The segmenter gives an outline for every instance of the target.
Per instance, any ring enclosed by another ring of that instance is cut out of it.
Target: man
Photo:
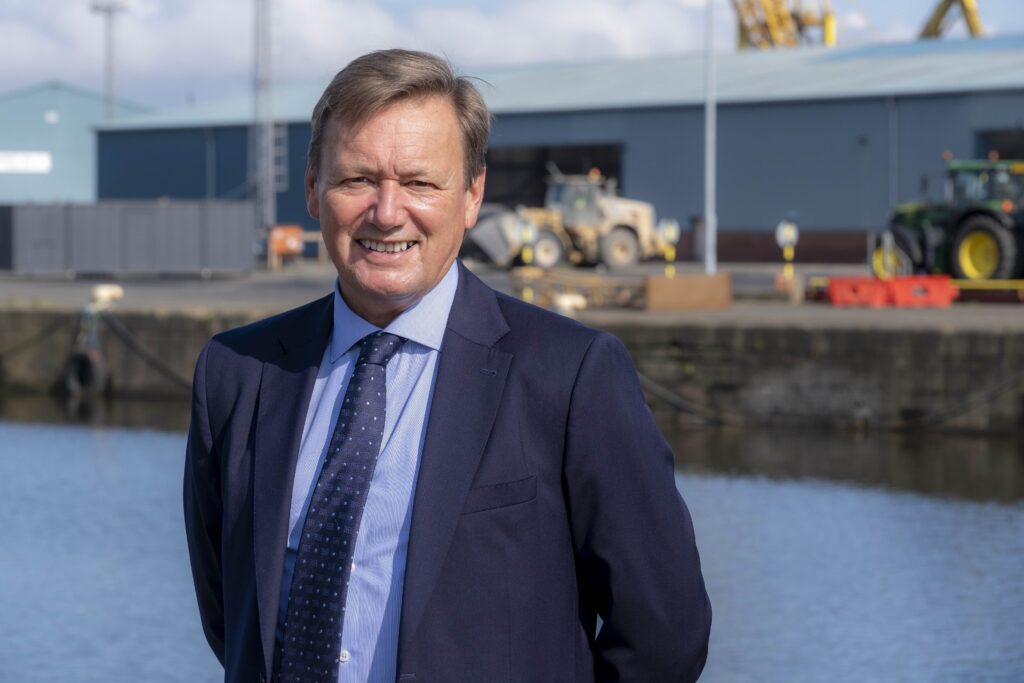
[[[293,311],[214,337],[197,360],[185,478],[185,515],[191,561],[204,630],[230,681],[691,681],[699,677],[706,656],[711,616],[688,512],[674,485],[672,457],[643,402],[631,361],[616,339],[490,290],[455,260],[465,232],[475,223],[485,184],[484,156],[491,118],[477,90],[443,61],[424,53],[392,50],[363,55],[334,77],[314,111],[305,186],[308,210],[319,222],[339,279],[331,295]]]

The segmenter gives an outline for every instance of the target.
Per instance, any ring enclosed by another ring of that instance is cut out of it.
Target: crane
[[[828,0],[818,0],[816,9],[807,7],[810,3],[803,0],[732,0],[738,22],[738,45],[740,49],[766,49],[778,47],[793,47],[801,44],[818,43],[831,47],[836,44],[836,19]],[[953,22],[949,20],[954,7],[959,7],[970,36],[979,37],[984,35],[977,0],[939,0],[919,34],[919,39],[938,38],[949,29]]]
[[[920,39],[940,37],[949,26],[945,21],[954,5],[959,5],[969,33],[973,37],[980,37],[984,35],[976,0],[941,0],[937,5],[919,34]]]
[[[836,21],[828,0],[818,0],[818,10],[807,8],[802,0],[732,0],[738,21],[738,43],[740,49],[756,48],[791,47],[804,43],[819,42],[832,47],[836,41]],[[814,33],[820,28],[820,40],[816,40]]]

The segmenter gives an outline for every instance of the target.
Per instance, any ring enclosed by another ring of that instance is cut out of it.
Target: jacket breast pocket
[[[469,490],[463,509],[462,514],[467,514],[511,506],[531,501],[536,497],[537,489],[537,479],[536,474],[519,480],[475,487]]]

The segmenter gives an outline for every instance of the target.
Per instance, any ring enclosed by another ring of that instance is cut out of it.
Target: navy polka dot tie
[[[326,454],[325,461],[311,498],[296,556],[282,643],[279,643],[277,681],[284,683],[334,683],[338,680],[340,645],[347,590],[357,532],[377,458],[381,447],[386,407],[386,366],[406,340],[393,334],[378,332],[361,339],[360,354],[346,392],[340,414]]]

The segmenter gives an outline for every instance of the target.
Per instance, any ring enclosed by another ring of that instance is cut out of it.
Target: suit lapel
[[[257,604],[265,664],[268,675],[271,666],[287,537],[292,484],[301,436],[310,397],[332,324],[332,295],[311,304],[291,321],[277,340],[280,345],[279,354],[264,362],[259,393],[259,404],[254,443],[254,470],[253,517]]]
[[[460,280],[444,338],[416,488],[405,577],[399,640],[398,665],[402,666],[403,651],[418,626],[441,569],[464,503],[498,410],[512,356],[508,353],[494,348],[495,342],[508,331],[493,292],[460,265]]]

